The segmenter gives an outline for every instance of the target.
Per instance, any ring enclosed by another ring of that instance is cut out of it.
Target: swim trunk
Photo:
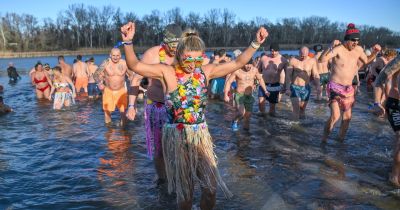
[[[100,92],[96,83],[89,83],[88,86],[88,95],[90,96],[94,96],[98,95],[99,91]]]
[[[76,78],[75,85],[76,91],[78,94],[81,90],[81,88],[87,88],[88,84],[88,78],[86,77],[78,77],[80,78]]]
[[[397,99],[389,97],[386,102],[385,107],[387,113],[387,117],[394,132],[399,131],[400,129],[400,112],[399,99]]]
[[[321,73],[323,74],[319,74],[320,78],[320,85],[326,85],[329,81],[329,73]]]
[[[358,85],[359,83],[357,79],[357,75],[355,76],[354,77],[352,81],[352,85]]]
[[[118,90],[111,90],[110,88],[106,87],[105,88],[103,94],[103,110],[111,112],[115,111],[115,108],[118,108],[120,112],[124,112],[127,107],[128,102],[128,98],[127,89],[124,87]]]
[[[222,92],[224,91],[225,79],[223,78],[215,78],[217,79],[213,79],[213,81],[211,83],[211,93],[215,95],[221,95],[225,94]]]
[[[280,83],[266,83],[266,86],[267,90],[270,94],[271,95],[267,96],[261,86],[259,86],[258,93],[258,97],[265,97],[269,102],[274,104],[278,103],[279,94],[281,90],[281,86]]]
[[[231,83],[231,87],[232,89],[236,89],[237,88],[237,84],[235,80],[234,82]]]
[[[350,109],[354,104],[355,101],[354,94],[355,91],[352,85],[346,85],[348,86],[343,85],[330,81],[327,86],[327,94],[329,97],[329,102],[330,104],[335,101],[338,103],[342,111],[346,111]]]
[[[247,95],[243,93],[236,93],[235,96],[235,101],[237,105],[244,105],[246,111],[251,112],[252,112],[252,108],[255,101],[254,97],[251,95]]]
[[[302,86],[291,84],[290,86],[291,94],[290,98],[300,98],[301,101],[308,101],[310,97],[311,92],[311,88],[309,84],[305,85],[307,86]]]
[[[162,129],[164,125],[168,118],[166,109],[164,103],[153,101],[147,98],[146,102],[144,115],[145,117],[146,139],[147,150],[147,154],[150,159],[154,159],[153,158],[154,153],[158,157],[162,156],[162,147],[161,143],[162,135]]]

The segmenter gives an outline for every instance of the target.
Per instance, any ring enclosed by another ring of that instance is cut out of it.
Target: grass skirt
[[[198,182],[202,188],[208,189],[212,192],[216,192],[216,186],[218,185],[222,190],[227,198],[233,196],[220,177],[217,167],[217,158],[213,150],[214,146],[206,123],[192,125],[184,124],[170,124],[166,123],[163,128],[163,134],[162,138],[163,152],[166,169],[166,173],[168,181],[168,189],[169,193],[176,192],[178,202],[189,200],[192,196],[195,182]]]

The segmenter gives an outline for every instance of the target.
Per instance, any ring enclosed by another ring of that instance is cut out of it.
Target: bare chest
[[[125,75],[127,70],[123,64],[115,64],[113,65],[108,65],[105,70],[106,74],[109,76],[123,76]]]

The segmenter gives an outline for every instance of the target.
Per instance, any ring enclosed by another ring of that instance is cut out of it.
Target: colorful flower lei
[[[179,99],[182,105],[182,110],[174,114],[182,114],[181,111],[183,111],[183,117],[186,122],[192,123],[196,122],[197,116],[200,106],[201,90],[205,83],[201,81],[205,79],[201,72],[201,68],[196,68],[194,72],[190,76],[188,79],[191,80],[191,83],[186,85],[185,84],[184,78],[186,74],[180,65],[176,65],[175,70],[176,75],[178,82],[178,88],[177,86],[178,91]],[[187,97],[188,88],[195,90],[196,91],[190,91],[196,94],[191,97]]]
[[[166,61],[166,53],[167,55],[166,50],[166,46],[163,42],[163,44],[161,44],[161,46],[159,50],[159,57],[160,63],[165,63]]]

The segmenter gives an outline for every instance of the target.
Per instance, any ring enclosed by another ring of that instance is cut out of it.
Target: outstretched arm
[[[146,64],[142,62],[139,61],[134,51],[132,40],[134,36],[135,32],[135,23],[131,22],[129,22],[129,23],[121,27],[122,40],[125,42],[124,48],[125,50],[126,59],[128,67],[128,69],[133,71],[136,73],[141,75],[145,77],[162,80],[163,78],[164,72],[169,70],[169,69],[173,67],[162,64]]]
[[[237,70],[242,67],[251,59],[253,55],[264,41],[265,41],[268,36],[268,34],[267,30],[263,27],[262,27],[257,31],[256,36],[256,38],[246,50],[239,56],[238,56],[236,60],[227,63],[219,64],[213,64],[205,65],[204,68],[205,71],[208,72],[208,79],[219,78],[217,77],[222,77]]]
[[[375,46],[374,44],[373,51],[370,56],[367,57],[365,53],[363,51],[361,54],[360,59],[364,64],[365,65],[366,65],[372,62],[376,57],[379,51],[381,51],[381,46],[377,44]]]
[[[329,48],[325,49],[325,51],[323,52],[318,60],[320,62],[328,62],[331,58],[336,57],[341,46],[340,47],[341,43],[339,40],[334,40]]]

